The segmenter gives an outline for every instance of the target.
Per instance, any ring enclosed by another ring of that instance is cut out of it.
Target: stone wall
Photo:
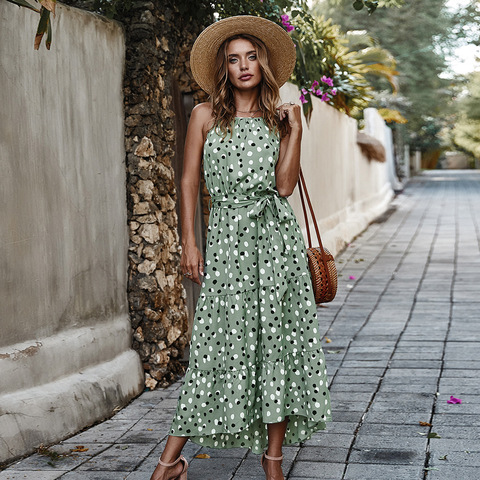
[[[373,220],[387,209],[393,193],[389,172],[393,165],[393,145],[386,131],[390,130],[375,109],[370,109],[366,118],[366,133],[375,138],[382,144],[385,150],[386,161],[382,162],[367,158],[358,143],[357,121],[313,97],[314,105],[310,125],[304,124],[301,164],[324,244],[334,255],[341,250]],[[306,231],[298,190],[297,188],[289,199],[302,228]],[[288,83],[280,89],[283,101],[298,101],[300,93],[296,86]]]
[[[174,167],[176,148],[175,114],[184,114],[174,111],[175,88],[194,91],[188,68],[188,52],[202,26],[187,20],[178,13],[174,1],[158,2],[135,2],[130,18],[125,22],[126,41],[125,102],[125,141],[127,157],[127,200],[130,237],[129,248],[129,276],[128,293],[131,322],[134,330],[134,347],[140,354],[146,374],[146,386],[153,389],[158,385],[168,385],[183,368],[180,362],[187,342],[188,318],[180,268],[180,253],[176,207],[178,197],[175,186]]]

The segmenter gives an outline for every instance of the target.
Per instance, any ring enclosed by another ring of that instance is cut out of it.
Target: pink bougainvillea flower
[[[301,90],[304,95],[307,95],[308,93],[307,89],[303,88]]]
[[[447,400],[448,405],[449,404],[461,404],[462,402],[462,400],[458,398],[456,398],[452,396],[451,395],[449,400]]]
[[[337,90],[336,88],[332,88],[331,93],[332,95],[336,95],[337,94]]]
[[[325,93],[324,93],[321,98],[321,101],[326,102],[329,100],[329,96]]]
[[[308,102],[303,94],[300,96],[300,100],[302,104],[303,102],[303,104]]]
[[[290,32],[294,30],[294,28],[290,23],[289,19],[289,15],[285,14],[283,15],[281,15],[281,17],[282,25],[286,28],[287,32]]]
[[[319,82],[316,80],[314,81],[313,81],[312,85],[312,89],[314,89],[319,86]]]
[[[333,87],[333,82],[331,78],[324,75],[321,79],[321,81],[325,83],[331,87]]]
[[[351,280],[356,280],[356,277],[352,275],[350,275],[349,278]]]
[[[321,89],[319,89],[315,92],[317,96],[321,96],[323,93]]]

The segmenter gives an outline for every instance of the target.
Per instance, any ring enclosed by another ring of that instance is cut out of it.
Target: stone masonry
[[[173,99],[174,82],[184,91],[195,90],[189,73],[187,53],[202,27],[191,21],[187,28],[173,1],[158,2],[135,2],[126,25],[125,120],[125,137],[127,157],[127,198],[130,236],[129,255],[129,281],[128,294],[131,320],[134,331],[134,347],[140,354],[146,373],[146,387],[154,388],[158,385],[167,385],[184,369],[179,361],[188,342],[185,334],[188,328],[185,297],[179,265],[181,252],[177,229],[178,220],[175,208],[177,200],[172,163],[174,159],[176,138]]]

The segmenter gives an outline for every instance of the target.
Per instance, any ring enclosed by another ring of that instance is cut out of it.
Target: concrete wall
[[[51,52],[42,45],[39,52],[32,50],[38,17],[34,12],[1,1],[0,8],[0,206],[0,461],[26,453],[39,444],[53,442],[111,414],[116,406],[124,404],[143,389],[143,374],[138,356],[132,349],[126,292],[127,276],[127,246],[123,95],[124,36],[117,24],[81,11],[58,5]]]
[[[389,157],[393,159],[391,142],[385,142],[385,124],[377,112],[371,112],[371,116],[378,115],[367,126],[367,133],[381,141],[387,150],[387,162],[368,160],[363,154],[357,144],[357,122],[314,97],[313,111],[309,127],[304,122],[304,132],[302,140],[302,156],[301,163],[324,244],[334,255],[356,236],[367,227],[370,222],[385,211],[393,195],[392,187],[389,178]],[[287,84],[280,90],[283,101],[298,101],[300,93],[295,85]],[[305,232],[302,208],[297,188],[289,200]]]

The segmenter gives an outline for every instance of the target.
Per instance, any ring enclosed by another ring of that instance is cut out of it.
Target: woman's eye
[[[249,58],[249,60],[256,60],[257,58],[257,56],[255,55],[251,55]]]
[[[230,58],[229,61],[229,63],[236,63],[237,59],[235,58]]]

